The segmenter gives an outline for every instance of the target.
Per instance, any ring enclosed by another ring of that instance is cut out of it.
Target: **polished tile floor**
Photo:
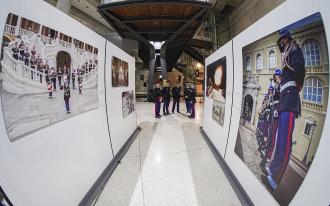
[[[198,206],[241,205],[241,204],[222,170],[199,132],[199,128],[202,124],[203,112],[203,107],[201,103],[196,104],[196,119],[192,120],[187,117],[183,102],[180,106],[181,114],[176,113],[168,116],[162,116],[161,119],[155,119],[153,112],[153,103],[138,102],[137,106],[138,124],[141,126],[142,130],[116,169],[98,198],[95,204],[97,206]]]

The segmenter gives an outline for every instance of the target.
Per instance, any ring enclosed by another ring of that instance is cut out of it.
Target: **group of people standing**
[[[286,170],[290,159],[292,147],[292,137],[295,125],[295,119],[301,116],[301,105],[299,93],[303,87],[305,75],[305,63],[302,51],[298,44],[293,40],[288,30],[283,30],[277,43],[282,54],[283,69],[276,69],[273,76],[274,86],[270,86],[267,93],[263,99],[262,106],[256,131],[256,135],[260,153],[263,158],[260,164],[262,170],[265,174],[262,179],[271,190],[275,190],[280,183]]]
[[[153,95],[155,99],[155,118],[160,118],[161,103],[163,102],[163,116],[170,115],[169,108],[170,103],[171,99],[171,92],[172,94],[173,99],[172,108],[172,113],[174,114],[176,108],[177,113],[180,113],[179,102],[180,104],[181,93],[182,89],[178,81],[175,86],[171,89],[170,86],[170,82],[168,81],[167,80],[163,87],[160,86],[162,85],[158,82],[153,90]],[[186,104],[186,113],[190,113],[189,118],[195,118],[195,111],[196,95],[196,91],[194,83],[186,83],[186,85],[184,89],[184,96]]]
[[[39,54],[38,55],[34,45],[31,50],[25,45],[24,41],[19,42],[15,42],[11,49],[12,53],[12,56],[15,60],[20,61],[26,66],[31,68],[31,80],[38,78],[41,84],[44,79],[47,86],[48,96],[50,99],[53,98],[53,91],[56,91],[58,86],[60,90],[63,90],[65,106],[65,108],[68,115],[70,112],[70,105],[69,101],[71,96],[70,88],[70,84],[72,84],[72,89],[76,89],[76,80],[77,78],[79,94],[82,94],[82,89],[83,75],[88,73],[95,69],[98,61],[87,60],[82,66],[78,66],[77,70],[71,69],[69,65],[59,66],[56,70],[54,67],[50,67],[47,63],[43,61]],[[43,80],[43,76],[45,77]]]

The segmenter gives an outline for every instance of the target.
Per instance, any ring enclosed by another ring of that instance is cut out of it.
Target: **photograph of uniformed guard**
[[[256,177],[261,181],[268,190],[281,205],[288,205],[300,187],[311,166],[321,137],[327,110],[328,96],[329,74],[327,44],[322,19],[319,13],[315,14],[305,18],[265,37],[243,48],[243,92],[240,124],[235,148],[235,152]]]
[[[216,122],[222,126],[223,126],[224,122],[225,113],[226,91],[226,57],[222,57],[222,58],[212,63],[207,66],[207,77],[206,81],[207,83],[207,87],[206,96],[212,99],[213,99],[212,113],[212,117]]]
[[[23,17],[10,13],[7,17],[3,35],[3,42],[1,50],[0,91],[1,103],[8,136],[10,141],[15,141],[38,130],[60,121],[94,109],[98,108],[98,48],[92,46],[75,38]]]

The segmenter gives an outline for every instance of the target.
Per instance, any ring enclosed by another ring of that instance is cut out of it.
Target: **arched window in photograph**
[[[263,58],[261,54],[257,54],[256,59],[256,68],[257,70],[261,70],[263,67]]]
[[[309,39],[303,43],[303,50],[305,61],[305,66],[309,66],[320,65],[320,49],[319,45],[317,41],[312,39]]]
[[[246,69],[247,71],[251,71],[251,60],[250,56],[247,56],[246,59],[246,63],[245,61],[246,65]]]
[[[275,51],[273,50],[272,49],[269,53],[269,68],[275,68],[276,66],[276,60]]]
[[[320,104],[322,103],[323,95],[323,86],[320,80],[316,78],[309,78],[305,80],[304,87],[303,99],[314,103]]]

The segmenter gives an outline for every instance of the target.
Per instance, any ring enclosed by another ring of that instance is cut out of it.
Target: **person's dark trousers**
[[[164,114],[169,114],[169,100],[164,100],[163,105],[163,114],[166,115]]]
[[[159,117],[160,116],[160,112],[161,102],[160,101],[156,99],[155,104],[155,117]]]
[[[65,103],[66,111],[69,112],[70,112],[69,98],[66,98],[64,99]]]
[[[75,88],[75,78],[72,78],[72,84],[74,90]]]
[[[52,79],[54,90],[55,92],[56,90],[56,79],[54,78]]]
[[[26,66],[29,66],[29,59],[25,59],[24,63],[25,63]]]
[[[191,108],[191,113],[190,117],[193,118],[195,118],[195,103],[194,102],[190,102],[189,105],[190,110]]]
[[[269,168],[271,172],[271,176],[276,183],[279,184],[282,178],[289,163],[292,147],[292,135],[294,130],[295,124],[295,113],[293,112],[282,112],[279,114],[278,125],[278,134],[276,142],[276,147],[273,161],[271,163]]]
[[[191,113],[191,110],[189,102],[187,99],[185,99],[186,107],[187,112],[190,113]]]
[[[58,79],[59,87],[61,87],[61,76],[58,76]]]
[[[179,99],[173,99],[172,112],[173,114],[176,106],[177,109],[177,112],[180,113],[179,108]]]

